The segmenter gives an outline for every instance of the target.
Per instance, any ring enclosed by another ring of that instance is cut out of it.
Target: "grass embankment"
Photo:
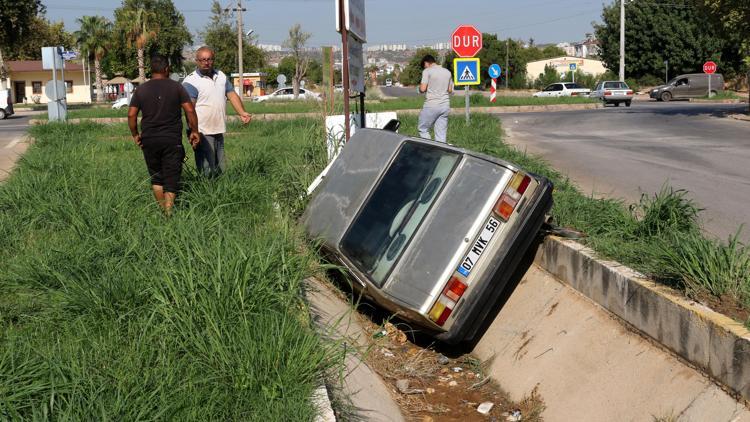
[[[687,295],[710,303],[713,308],[743,322],[750,328],[750,247],[741,244],[736,235],[725,243],[705,238],[701,231],[698,206],[686,197],[686,192],[665,187],[655,195],[643,195],[637,204],[629,204],[613,199],[596,199],[582,194],[570,181],[537,157],[530,156],[502,142],[500,122],[491,116],[474,114],[468,127],[462,117],[451,117],[448,138],[460,146],[511,161],[530,171],[547,176],[555,183],[553,217],[558,225],[576,228],[586,233],[587,237],[581,240],[604,257],[616,260],[668,285],[684,291]],[[402,132],[416,134],[416,116],[407,116],[402,119]]]
[[[321,372],[330,366],[335,352],[311,330],[300,292],[302,279],[316,269],[316,257],[306,246],[293,218],[303,207],[298,197],[326,159],[319,126],[309,120],[255,124],[226,140],[230,168],[220,179],[207,181],[189,173],[174,216],[165,219],[154,204],[140,150],[129,139],[125,125],[44,125],[31,129],[36,140],[9,180],[0,187],[0,419],[139,420],[311,420],[315,412],[309,400]],[[195,168],[190,159],[185,168]]]
[[[507,97],[499,96],[496,103],[491,103],[488,98],[480,94],[475,94],[470,96],[471,107],[494,107],[536,105],[573,104],[595,103],[592,99],[581,97],[539,98],[527,97]],[[245,109],[252,114],[308,113],[322,113],[322,103],[315,101],[269,101],[260,103],[252,102],[244,102]],[[424,98],[420,97],[402,97],[394,99],[372,100],[366,100],[366,112],[396,111],[410,109],[419,109],[423,106]],[[80,118],[90,118],[127,117],[127,107],[115,110],[110,108],[82,108],[70,109],[67,116],[69,119]],[[451,106],[455,108],[465,107],[465,99],[461,96],[453,96],[451,100]],[[343,106],[338,98],[335,105],[336,113],[343,114]],[[230,115],[235,115],[236,113],[232,106],[228,103],[226,112]],[[353,99],[351,106],[353,110],[358,103]]]

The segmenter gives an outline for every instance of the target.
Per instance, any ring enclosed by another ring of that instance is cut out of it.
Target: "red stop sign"
[[[482,33],[473,26],[471,25],[461,25],[453,33],[451,37],[451,43],[453,51],[460,57],[473,57],[482,49]]]
[[[707,61],[707,62],[703,64],[703,72],[707,74],[713,74],[717,71],[717,66],[715,62],[711,61]]]

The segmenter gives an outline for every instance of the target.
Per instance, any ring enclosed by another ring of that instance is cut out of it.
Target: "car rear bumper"
[[[611,96],[606,96],[604,97],[604,101],[609,102],[618,101],[618,102],[622,101],[623,102],[632,100],[633,96],[623,95],[609,95]]]
[[[552,205],[552,195],[553,185],[548,179],[542,178],[539,185],[539,192],[526,213],[519,227],[509,241],[507,253],[497,257],[478,285],[476,290],[463,303],[449,331],[434,335],[443,342],[454,344],[473,340],[482,324],[494,306],[510,279],[516,271],[521,260],[526,254],[536,238]]]

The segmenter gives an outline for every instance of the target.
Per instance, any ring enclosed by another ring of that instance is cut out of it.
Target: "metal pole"
[[[469,96],[470,86],[466,84],[465,89],[465,115],[466,123],[469,124],[470,120],[470,114],[469,109],[470,103]]]
[[[665,84],[667,84],[669,79],[668,78],[668,60],[665,60]]]
[[[344,100],[345,141],[348,142],[350,135],[350,106],[349,102],[350,98],[349,71],[348,66],[349,62],[348,57],[348,34],[345,23],[344,8],[344,0],[339,0],[339,19],[342,37],[342,77]]]
[[[238,18],[237,16],[238,24],[238,66],[239,74],[240,96],[241,101],[244,97],[244,90],[243,67],[243,52],[242,19],[243,11],[245,10],[242,6],[241,0],[238,0],[237,5],[238,3]]]
[[[362,92],[359,94],[360,98],[360,128],[365,128],[366,126],[366,122],[365,101],[365,94],[366,93]]]
[[[54,115],[55,120],[59,120],[60,116],[59,109],[59,103],[57,99],[59,97],[57,87],[57,73],[56,71],[57,57],[54,57],[52,65],[53,79],[52,78],[53,84],[54,101],[53,99],[55,110],[55,117]],[[54,116],[50,116],[49,115],[50,119]],[[56,48],[54,52],[57,52]]]
[[[333,48],[331,48],[329,53],[330,73],[329,97],[330,99],[330,112],[333,113],[334,103],[335,81],[334,57],[333,52]]]
[[[506,41],[506,53],[505,74],[505,85],[506,91],[508,88],[508,84],[509,64],[509,38],[507,38]]]
[[[712,74],[708,74],[708,98],[711,98],[711,84]]]
[[[63,100],[66,100],[67,94],[67,84],[65,81],[64,71],[65,65],[65,60],[63,56],[62,55],[62,49],[61,46],[57,51],[59,55],[60,53],[61,63],[61,77],[63,81],[64,90],[63,95]]]
[[[623,82],[625,79],[625,28],[624,30],[625,22],[625,0],[620,0],[620,52],[619,75],[619,79]]]

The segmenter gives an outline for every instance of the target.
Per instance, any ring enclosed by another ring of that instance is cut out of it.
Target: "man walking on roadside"
[[[169,79],[169,68],[168,59],[162,55],[155,55],[150,60],[152,79],[138,87],[131,99],[128,114],[129,127],[134,141],[142,150],[151,180],[153,194],[166,215],[170,215],[179,188],[183,161],[185,153],[182,143],[182,110],[186,114],[191,133],[189,139],[192,146],[196,147],[199,141],[197,118],[193,104],[186,90],[177,82]],[[141,132],[138,131],[137,118],[140,111],[142,113]]]
[[[448,125],[448,116],[450,112],[450,95],[453,91],[453,87],[452,76],[450,71],[436,64],[435,58],[431,55],[426,55],[422,60],[421,64],[423,69],[421,82],[419,88],[419,93],[425,93],[425,100],[423,108],[419,115],[418,128],[420,136],[427,139],[432,139],[430,133],[430,129],[434,127],[435,140],[442,142],[446,142],[447,129]]]
[[[186,77],[183,83],[194,104],[198,118],[198,127],[200,134],[200,142],[195,151],[196,166],[198,171],[207,176],[216,176],[225,170],[224,141],[224,134],[226,130],[226,103],[228,98],[244,125],[250,122],[251,116],[245,110],[240,97],[234,90],[232,84],[225,74],[219,70],[213,69],[215,53],[211,48],[204,46],[197,49],[196,58],[197,67],[195,71]]]

